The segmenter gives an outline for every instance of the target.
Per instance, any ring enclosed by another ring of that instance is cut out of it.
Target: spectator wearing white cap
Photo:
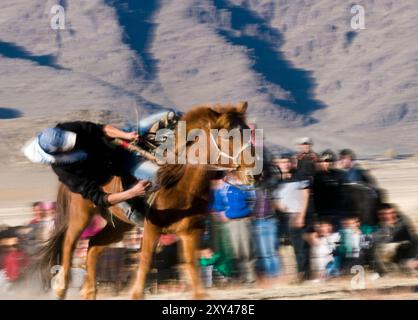
[[[298,149],[300,150],[296,155],[296,165],[299,172],[305,175],[311,179],[314,176],[316,163],[318,159],[318,155],[312,150],[313,142],[312,138],[307,137],[303,137],[297,140]]]

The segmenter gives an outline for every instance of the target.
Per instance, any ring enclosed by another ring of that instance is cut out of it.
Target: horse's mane
[[[186,166],[182,164],[165,164],[158,170],[157,177],[157,185],[166,189],[170,188],[177,184],[178,181],[183,177],[185,170]]]

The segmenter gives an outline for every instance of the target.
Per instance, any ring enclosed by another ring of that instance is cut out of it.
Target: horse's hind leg
[[[201,281],[199,274],[197,263],[197,247],[200,240],[201,234],[201,229],[195,229],[179,234],[182,242],[183,256],[186,270],[189,275],[193,291],[193,299],[202,299],[206,297]]]
[[[87,257],[86,268],[87,266],[87,275],[82,289],[80,293],[83,299],[91,300],[96,299],[97,290],[96,285],[96,270],[97,262],[101,254],[107,246],[113,243],[118,242],[122,240],[125,232],[133,228],[133,226],[126,223],[121,222],[115,224],[115,226],[107,224],[100,232],[90,239]]]
[[[146,277],[149,271],[152,261],[153,255],[158,238],[160,234],[160,229],[149,221],[148,219],[145,219],[144,224],[144,232],[142,242],[140,257],[140,261],[138,270],[136,278],[133,286],[131,290],[131,299],[142,299],[144,294],[144,289],[145,285]]]
[[[67,230],[65,234],[62,250],[61,268],[54,283],[53,288],[55,294],[58,299],[64,299],[69,285],[71,273],[72,257],[76,244],[82,232],[88,224],[91,218],[91,207],[80,197],[78,206],[74,202],[70,210],[70,217]]]

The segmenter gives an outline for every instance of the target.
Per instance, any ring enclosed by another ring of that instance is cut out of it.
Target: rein
[[[156,158],[156,157],[149,152],[127,141],[117,138],[116,138],[111,141],[116,145],[119,146],[133,153],[138,156],[145,158],[156,163],[157,163]]]
[[[230,171],[235,170],[240,166],[237,164],[235,164],[236,160],[242,153],[246,149],[251,146],[251,141],[249,141],[242,146],[236,156],[231,156],[220,149],[213,135],[209,129],[210,138],[216,148],[217,154],[216,162],[218,162],[220,157],[222,156],[228,159],[233,160],[234,167],[230,167],[216,164],[207,164],[207,169],[215,171]],[[136,155],[137,156],[142,157],[155,163],[159,165],[156,157],[151,153],[132,143],[125,140],[118,138],[112,139],[112,143]],[[210,128],[210,123],[208,127]]]

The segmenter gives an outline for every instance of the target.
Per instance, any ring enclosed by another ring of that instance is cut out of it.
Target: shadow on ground
[[[0,41],[0,56],[3,56],[7,58],[17,59],[21,59],[33,62],[41,66],[45,66],[60,70],[65,69],[56,63],[56,57],[53,55],[34,55],[23,47],[20,46],[14,43]]]
[[[0,106],[0,120],[3,119],[11,119],[18,118],[22,116],[22,112],[18,111],[20,110],[9,108],[1,108]]]

